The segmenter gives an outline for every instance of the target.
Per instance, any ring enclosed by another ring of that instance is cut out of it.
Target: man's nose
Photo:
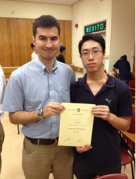
[[[47,40],[46,43],[46,47],[52,47],[52,43],[51,40]]]
[[[94,57],[92,52],[89,52],[88,57],[89,59],[93,59]]]

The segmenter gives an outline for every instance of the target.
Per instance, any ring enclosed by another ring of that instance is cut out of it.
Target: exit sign
[[[102,21],[104,22],[101,22],[93,24],[86,26],[85,25],[85,29],[83,30],[85,30],[85,34],[90,33],[92,33],[106,30],[106,21]]]

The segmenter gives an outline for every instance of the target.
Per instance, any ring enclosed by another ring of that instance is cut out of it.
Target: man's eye
[[[43,37],[41,37],[40,40],[42,40],[42,41],[46,39]]]
[[[88,55],[88,52],[83,52],[83,55]]]
[[[56,41],[58,39],[56,37],[51,39],[52,41]]]
[[[98,50],[93,50],[93,53],[96,54],[98,53]]]

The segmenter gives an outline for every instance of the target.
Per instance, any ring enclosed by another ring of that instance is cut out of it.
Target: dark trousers
[[[74,164],[74,173],[77,178],[78,179],[92,179],[98,176],[104,175],[106,174],[117,173],[121,173],[121,165],[113,166],[92,166],[88,164],[81,162],[75,161]]]
[[[0,172],[1,174],[2,161],[1,155],[3,142],[4,142],[4,131],[3,126],[0,121]]]

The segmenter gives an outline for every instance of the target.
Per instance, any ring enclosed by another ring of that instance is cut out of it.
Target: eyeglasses
[[[84,51],[80,54],[84,57],[89,57],[90,53],[91,53],[93,57],[95,57],[99,56],[100,52],[102,52],[102,50],[94,49],[95,50],[88,51]]]

